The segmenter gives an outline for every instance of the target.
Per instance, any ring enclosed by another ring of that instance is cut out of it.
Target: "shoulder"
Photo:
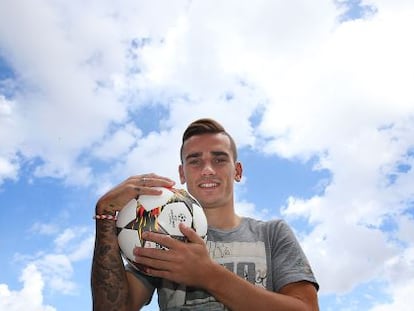
[[[288,242],[298,243],[297,239],[294,232],[285,220],[281,219],[274,219],[265,221],[247,217],[243,217],[244,228],[252,232],[261,237],[265,241],[269,241],[267,242],[274,245],[283,241]]]
[[[280,230],[289,230],[290,232],[290,228],[288,224],[282,219],[262,220],[260,220],[248,217],[242,217],[242,222],[246,225],[250,227],[255,227],[274,231],[275,230],[279,231]]]

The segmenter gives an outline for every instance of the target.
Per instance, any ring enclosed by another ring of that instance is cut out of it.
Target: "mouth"
[[[199,184],[199,187],[205,189],[211,189],[215,188],[219,186],[219,183],[213,182],[204,182]]]

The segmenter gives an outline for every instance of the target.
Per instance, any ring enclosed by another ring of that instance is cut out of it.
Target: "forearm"
[[[241,278],[232,272],[217,264],[212,270],[207,273],[206,284],[205,289],[228,308],[231,310],[244,311],[249,311],[253,310],[258,311],[264,310],[269,311],[273,310],[278,311],[282,310],[287,311],[309,311],[318,310],[316,305],[316,309],[298,298],[266,290],[258,287]]]
[[[111,220],[98,220],[96,226],[96,236],[92,267],[91,281],[93,304],[93,310],[98,311],[115,311],[128,310],[129,300],[129,296],[128,283],[123,263],[119,251],[117,240],[115,221]]]

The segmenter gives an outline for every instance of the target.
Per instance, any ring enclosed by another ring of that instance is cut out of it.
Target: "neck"
[[[234,213],[234,211],[226,213],[222,210],[218,209],[204,209],[205,214],[207,218],[208,225],[214,228],[219,229],[226,230],[235,228],[240,225],[241,219],[241,217]]]

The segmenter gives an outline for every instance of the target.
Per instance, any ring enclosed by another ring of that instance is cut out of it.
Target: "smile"
[[[201,188],[214,188],[218,186],[220,184],[216,183],[203,183],[198,186]]]

